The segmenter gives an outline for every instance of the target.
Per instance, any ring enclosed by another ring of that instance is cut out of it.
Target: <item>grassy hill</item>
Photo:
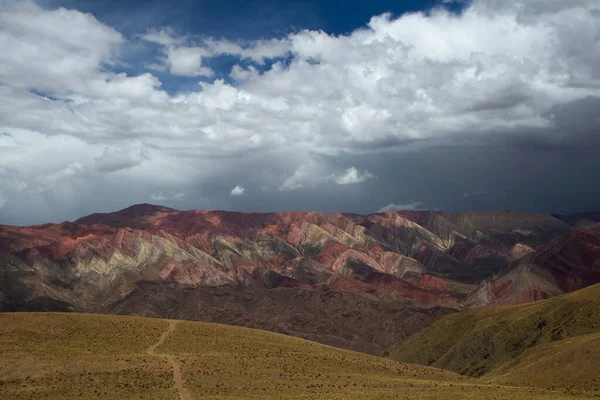
[[[575,397],[563,391],[553,391],[511,386],[491,385],[447,371],[423,366],[402,364],[391,360],[334,348],[288,336],[250,329],[216,324],[129,317],[77,314],[11,313],[0,315],[0,398],[5,399],[297,399],[439,399],[451,397],[465,399],[571,399]]]
[[[581,290],[544,301],[514,306],[489,309],[476,309],[447,316],[415,335],[393,346],[384,355],[399,361],[433,366],[472,376],[482,377],[489,382],[564,389],[600,394],[600,376],[596,367],[600,364],[600,285],[596,285]]]

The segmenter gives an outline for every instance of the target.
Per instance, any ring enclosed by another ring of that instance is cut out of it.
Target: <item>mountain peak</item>
[[[76,223],[86,225],[99,224],[103,224],[115,227],[119,227],[136,225],[140,225],[144,226],[148,225],[148,218],[160,214],[165,214],[178,211],[168,207],[146,203],[142,203],[133,205],[115,212],[107,213],[95,213],[81,218],[75,221]]]

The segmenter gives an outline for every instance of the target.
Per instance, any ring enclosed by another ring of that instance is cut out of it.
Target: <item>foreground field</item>
[[[301,399],[558,399],[593,398],[582,395],[576,396],[564,391],[491,385],[450,372],[423,366],[403,364],[390,360],[333,348],[287,336],[261,331],[215,324],[128,317],[76,314],[13,313],[0,315],[0,399]]]
[[[445,317],[416,335],[390,348],[385,354],[398,361],[422,364],[454,371],[467,375],[480,377],[489,382],[513,385],[526,385],[593,395],[600,397],[600,375],[597,368],[600,363],[600,285],[596,285],[544,301],[508,307],[472,310]]]

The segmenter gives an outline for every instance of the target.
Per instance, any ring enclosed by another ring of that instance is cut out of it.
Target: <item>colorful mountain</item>
[[[70,311],[125,314],[218,322],[280,332],[337,346],[375,354],[401,339],[420,330],[445,315],[472,306],[486,306],[504,302],[504,297],[483,296],[489,281],[509,273],[518,265],[546,253],[579,231],[562,219],[548,214],[530,214],[501,211],[478,213],[448,213],[433,211],[404,211],[362,215],[340,213],[290,212],[257,214],[219,211],[182,211],[142,203],[114,213],[88,215],[76,221],[25,227],[0,226],[0,311]],[[547,297],[594,283],[600,278],[593,274],[560,277],[555,271],[556,279],[563,279],[559,290],[540,288],[540,298]],[[563,261],[573,268],[575,261],[559,257],[548,262],[559,272]],[[510,295],[508,302],[527,300],[531,297]],[[578,261],[586,263],[593,259],[586,256]]]

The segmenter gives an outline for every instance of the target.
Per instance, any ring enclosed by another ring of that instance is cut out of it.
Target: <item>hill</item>
[[[419,333],[393,346],[385,352],[386,356],[399,361],[433,366],[472,376],[483,377],[486,381],[551,388],[562,388],[600,394],[600,380],[597,369],[600,358],[600,285],[595,285],[584,289],[543,301],[513,306],[485,309],[478,309],[457,313],[443,318]]]
[[[574,399],[565,392],[487,384],[434,368],[398,363],[394,361],[330,347],[280,334],[216,324],[130,317],[53,313],[4,313],[0,318],[0,398],[24,399],[246,399],[436,399],[452,397],[466,399]]]

